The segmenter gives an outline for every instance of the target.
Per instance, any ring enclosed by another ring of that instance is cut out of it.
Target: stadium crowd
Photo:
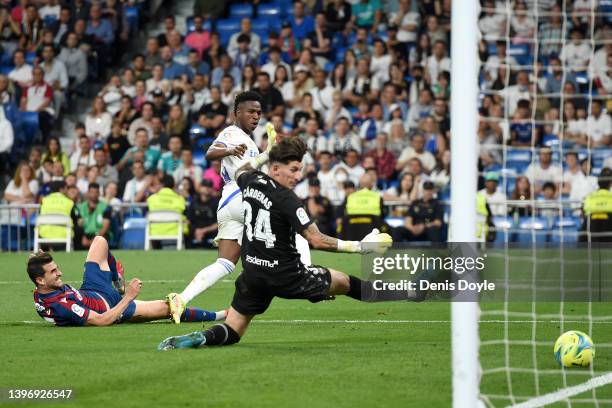
[[[348,195],[362,189],[377,193],[383,202],[395,202],[391,209],[377,201],[374,220],[382,226],[385,216],[402,218],[399,227],[393,230],[397,240],[444,240],[445,211],[443,201],[449,198],[450,162],[450,0],[332,0],[227,2],[197,2],[197,13],[186,20],[186,31],[179,31],[174,15],[165,17],[163,33],[147,38],[141,51],[125,52],[130,33],[138,33],[138,22],[127,18],[147,5],[147,1],[27,0],[0,0],[0,35],[2,39],[0,86],[0,148],[3,176],[13,176],[2,194],[6,203],[35,203],[60,186],[79,209],[91,232],[109,235],[110,220],[119,203],[142,203],[165,187],[171,188],[188,203],[192,243],[214,234],[215,213],[222,182],[220,162],[207,162],[203,154],[220,130],[232,122],[234,96],[251,89],[262,94],[264,117],[253,137],[261,150],[267,146],[265,123],[272,122],[279,134],[302,138],[308,145],[303,181],[295,190],[325,233],[346,234],[351,210]],[[597,188],[597,176],[603,167],[612,167],[612,32],[610,12],[587,0],[484,1],[479,21],[481,72],[480,124],[478,129],[480,185],[494,216],[544,214],[533,206],[505,206],[506,200],[582,200]],[[54,125],[85,81],[105,81],[86,115],[71,134],[61,134]],[[37,112],[40,135],[16,154],[19,112]],[[102,217],[86,218],[95,212]]]

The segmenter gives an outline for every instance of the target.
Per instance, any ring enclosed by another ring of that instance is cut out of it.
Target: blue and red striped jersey
[[[93,291],[87,290],[78,290],[69,285],[65,284],[61,289],[47,294],[42,294],[35,290],[34,295],[35,307],[39,315],[45,320],[53,323],[58,326],[83,326],[87,321],[91,310],[101,314],[110,309],[106,300],[99,294]]]

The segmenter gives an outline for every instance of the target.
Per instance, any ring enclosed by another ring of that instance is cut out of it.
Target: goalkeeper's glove
[[[363,254],[371,253],[373,252],[381,254],[385,253],[387,249],[391,246],[393,242],[391,236],[385,233],[381,233],[378,229],[374,228],[370,233],[363,238],[361,242],[355,241],[346,241],[338,240],[338,251],[343,252],[359,252]]]
[[[276,143],[277,132],[276,131],[273,124],[269,121],[266,126],[266,130],[268,138],[268,142],[266,150],[269,153],[272,148]]]

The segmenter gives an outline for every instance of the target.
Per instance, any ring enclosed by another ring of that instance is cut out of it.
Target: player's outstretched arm
[[[322,233],[318,228],[315,223],[311,223],[306,229],[301,232],[302,236],[306,239],[313,248],[322,250],[338,252],[359,253],[368,253],[372,252],[383,253],[392,245],[392,239],[388,234],[380,233],[376,228],[361,241],[345,241],[334,238]]]
[[[86,324],[94,326],[108,326],[113,324],[121,315],[133,300],[136,299],[139,294],[142,283],[138,278],[133,278],[126,289],[126,294],[119,303],[109,310],[101,314],[96,312],[90,311],[88,319]]]
[[[230,156],[236,156],[242,158],[248,147],[244,143],[233,147],[228,147],[221,143],[215,141],[209,148],[206,153],[206,159],[209,161],[215,160],[219,160],[225,157]]]

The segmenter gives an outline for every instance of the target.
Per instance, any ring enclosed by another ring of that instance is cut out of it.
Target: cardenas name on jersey
[[[266,195],[262,192],[256,189],[250,188],[252,187],[247,187],[243,192],[243,199],[248,198],[252,198],[257,201],[261,203],[264,206],[266,210],[269,210],[272,205],[272,203]]]
[[[242,129],[235,125],[231,125],[221,131],[215,142],[223,145],[229,148],[235,147],[241,144],[244,144],[248,147],[241,159],[235,156],[227,156],[221,159],[221,175],[224,181],[225,186],[232,185],[232,188],[235,188],[235,174],[238,168],[239,168],[248,161],[259,154],[259,150],[254,142]]]

